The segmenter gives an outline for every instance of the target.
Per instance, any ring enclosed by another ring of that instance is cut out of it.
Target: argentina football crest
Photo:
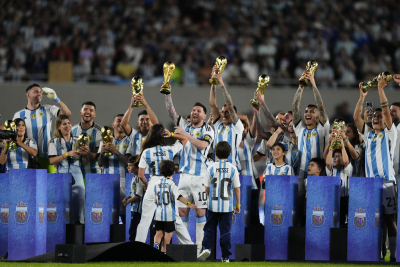
[[[38,212],[39,225],[43,225],[44,221],[44,207],[43,203],[40,203],[39,206],[39,214]]]
[[[53,223],[57,222],[58,216],[56,206],[56,204],[49,203],[51,204],[47,204],[47,223]]]
[[[26,224],[28,221],[29,217],[27,204],[22,202],[18,203],[17,202],[16,210],[14,214],[14,219],[17,224]]]
[[[311,217],[311,224],[315,227],[320,227],[324,226],[325,222],[325,219],[324,212],[323,208],[318,206],[319,207],[314,207]]]
[[[380,212],[378,207],[375,212],[375,228],[378,229],[379,229],[380,223]]]
[[[3,224],[8,224],[9,220],[9,207],[7,203],[1,206],[1,219],[0,223]]]
[[[96,203],[98,204],[93,204],[93,207],[92,207],[90,219],[93,224],[101,224],[103,221],[103,214],[101,204]]]
[[[354,218],[353,223],[355,227],[355,228],[360,229],[364,229],[367,225],[367,221],[365,209],[364,209],[358,208],[360,209],[356,209]]]
[[[270,219],[270,223],[274,226],[280,226],[282,225],[284,220],[282,207],[278,206],[273,206],[271,212]]]

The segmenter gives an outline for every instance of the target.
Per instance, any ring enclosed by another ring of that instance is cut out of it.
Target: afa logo
[[[38,217],[39,221],[39,225],[43,225],[44,221],[44,207],[43,203],[41,203],[40,202],[39,207],[38,211],[39,209],[38,215],[39,215]]]
[[[14,214],[14,219],[17,224],[26,224],[28,221],[29,217],[27,204],[22,202],[18,203],[17,202],[16,210]]]
[[[274,226],[280,226],[283,224],[284,220],[282,207],[278,206],[273,206],[271,212],[270,219],[270,223]]]
[[[65,212],[65,218],[66,224],[69,224],[70,222],[70,210],[68,202],[66,205]]]
[[[379,229],[380,223],[380,212],[378,207],[375,212],[375,225],[376,229]]]
[[[45,115],[43,111],[40,111],[39,114],[40,117],[44,117]]]
[[[145,141],[146,137],[147,136],[145,136],[141,138],[141,143],[143,143]]]
[[[314,207],[314,209],[311,216],[311,224],[315,227],[320,227],[324,226],[325,222],[325,219],[324,212],[323,208],[318,206],[319,207]]]
[[[118,150],[120,146],[119,144],[115,144],[115,148]]]
[[[356,209],[354,218],[353,223],[356,229],[362,229],[366,228],[367,224],[367,219],[365,209],[359,208],[360,209]]]
[[[195,135],[196,138],[200,138],[201,136],[201,131],[197,131]]]
[[[312,136],[315,137],[317,136],[317,133],[314,129],[312,132]]]
[[[34,112],[32,115],[31,113],[31,118],[34,119],[36,119],[36,114]]]
[[[47,204],[47,223],[52,224],[57,222],[58,216],[57,210],[56,208],[56,204],[55,204],[49,203],[51,204]]]
[[[123,144],[123,150],[126,150],[128,148],[128,144],[129,143],[125,142]]]
[[[0,223],[3,224],[8,224],[9,220],[9,207],[7,203],[1,206],[1,219]]]
[[[378,138],[381,139],[383,138],[383,133],[382,132],[378,134]]]
[[[91,212],[90,221],[94,224],[101,224],[103,221],[103,215],[102,208],[101,204],[95,203],[97,204],[93,204]]]

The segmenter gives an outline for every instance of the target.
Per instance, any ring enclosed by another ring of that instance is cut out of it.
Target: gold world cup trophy
[[[227,60],[226,57],[222,56],[219,56],[216,60],[215,65],[217,66],[217,70],[213,73],[217,74],[222,73],[225,68],[227,64]],[[210,78],[209,80],[210,84],[218,85],[219,83],[218,79],[214,78]]]
[[[101,135],[103,143],[104,144],[112,144],[113,136],[113,129],[107,126],[104,126],[101,130]],[[109,152],[107,152],[103,154],[105,157],[109,157],[113,156],[113,153]]]
[[[306,72],[315,73],[318,68],[318,62],[314,60],[312,60],[308,62],[306,66]],[[305,78],[299,80],[299,84],[304,87],[308,86],[309,82],[309,80]]]
[[[259,91],[261,95],[265,95],[264,94],[265,89],[268,87],[270,81],[270,77],[264,74],[259,76],[259,80],[257,84],[258,86],[257,90],[255,91]],[[252,101],[253,104],[259,105],[261,104],[257,102],[255,98]]]
[[[345,128],[345,121],[344,121],[340,119],[336,119],[334,122],[333,127],[336,131],[334,140],[332,140],[332,145],[331,145],[333,149],[334,150],[338,149],[342,149],[341,143],[339,137],[339,131],[344,130]]]
[[[165,62],[163,66],[164,80],[164,84],[161,89],[160,92],[160,93],[165,94],[167,95],[171,93],[171,91],[169,87],[169,83],[175,70],[175,65],[173,62],[167,61],[169,62]]]
[[[365,83],[363,83],[362,88],[362,89],[364,93],[368,91],[370,88],[377,87],[378,85],[378,78],[380,78],[383,74],[386,79],[386,83],[391,82],[393,78],[391,74],[387,71],[386,71],[382,73],[375,77],[371,80]]]
[[[80,147],[85,146],[87,146],[89,144],[90,140],[89,136],[85,133],[81,133],[78,138],[74,145],[74,150],[77,151],[78,151]],[[77,160],[79,158],[71,157],[72,159]]]
[[[133,95],[135,95],[143,93],[143,81],[141,77],[136,76],[132,78],[131,83],[132,91]],[[143,105],[144,104],[138,101],[135,101],[133,105],[133,107],[142,107]]]
[[[16,131],[16,125],[14,121],[12,120],[6,120],[4,126],[5,130],[6,130],[14,132]],[[18,145],[13,141],[10,141],[8,149],[11,151],[14,151],[18,149]]]

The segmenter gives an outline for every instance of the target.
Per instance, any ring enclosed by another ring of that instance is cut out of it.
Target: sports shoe
[[[225,263],[229,263],[229,258],[222,258],[222,260],[221,261]]]
[[[390,262],[396,262],[396,258],[394,258],[390,257]]]
[[[159,250],[159,243],[155,242],[154,244],[154,248],[158,250]]]
[[[210,256],[211,252],[209,249],[205,249],[198,255],[197,260],[200,261],[204,261]]]

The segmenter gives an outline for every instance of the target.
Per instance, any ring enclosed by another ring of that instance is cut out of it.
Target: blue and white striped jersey
[[[64,138],[61,138],[61,143],[59,138],[58,137],[54,137],[50,140],[48,152],[49,157],[58,156],[65,154],[65,153],[74,149],[74,145],[76,141],[77,137],[72,137],[69,142],[65,142]],[[67,157],[67,158],[63,160],[59,163],[57,167],[63,167],[67,168],[72,165],[81,167],[81,163],[80,160],[75,160],[71,157]]]
[[[119,161],[118,157],[114,154],[110,157],[105,157],[105,166],[104,173],[107,174],[120,174],[120,178],[125,178],[125,174],[128,172],[127,168],[124,164]],[[129,145],[129,136],[125,136],[120,140],[116,140],[113,136],[113,140],[112,143],[119,152],[123,155],[125,155],[128,147]],[[99,146],[99,150],[98,153],[101,153],[101,148],[103,144],[103,141],[101,141]]]
[[[248,131],[246,136],[245,137],[241,142],[238,149],[239,158],[241,166],[241,169],[240,174],[243,175],[254,176],[253,173],[254,173],[253,168],[253,149],[256,142],[256,137],[252,138],[249,131]]]
[[[133,128],[132,129],[130,136],[130,143],[128,149],[126,153],[132,155],[139,155],[142,149],[142,145],[146,137],[146,136],[141,134],[140,131],[137,130]]]
[[[84,131],[81,127],[81,123],[77,124],[72,127],[72,132],[73,136],[77,136],[78,138],[81,133],[86,133],[89,137],[90,142],[88,146],[91,153],[97,153],[102,139],[101,136],[101,129],[102,127],[97,124],[93,122],[92,126],[88,129]],[[89,162],[86,166],[82,166],[81,169],[83,176],[86,177],[86,173],[101,173],[101,169],[98,164],[97,160],[93,160],[91,158]]]
[[[131,188],[130,193],[131,197],[138,196],[140,197],[140,200],[131,204],[131,207],[132,205],[131,211],[140,213],[141,215],[142,211],[142,205],[143,189],[144,185],[142,181],[140,180],[138,176],[136,176],[132,178],[131,184]]]
[[[293,167],[286,163],[280,166],[276,166],[275,163],[268,163],[263,175],[262,188],[265,189],[265,180],[268,179],[267,176],[274,175],[286,175],[291,176],[289,175],[294,175]]]
[[[215,130],[215,145],[222,141],[227,141],[230,145],[232,149],[229,157],[228,158],[228,162],[232,163],[235,166],[240,170],[241,168],[239,157],[238,150],[242,137],[244,127],[240,119],[238,120],[236,124],[231,123],[231,124],[224,127],[221,118],[217,118],[219,119],[213,123]],[[217,161],[217,157],[214,159]]]
[[[156,201],[157,207],[154,216],[154,221],[163,221],[168,222],[176,220],[175,215],[176,210],[175,209],[175,202],[179,196],[178,187],[174,181],[170,179],[164,177],[151,189],[148,190],[153,190],[156,197]]]
[[[294,173],[295,174],[297,174],[296,170],[295,172],[295,167],[297,167],[299,162],[299,157],[298,146],[293,144],[291,141],[290,142],[282,143],[285,147],[286,151],[285,160],[287,164],[293,167]]]
[[[7,168],[8,170],[13,169],[27,169],[29,160],[32,156],[21,147],[19,145],[17,149],[12,151],[8,150],[7,160],[6,165],[7,163]],[[37,149],[37,145],[35,141],[33,139],[27,138],[24,142],[24,144],[32,148]]]
[[[173,161],[173,157],[180,151],[182,150],[183,146],[181,142],[178,140],[171,146],[163,146],[159,145],[144,150],[141,156],[139,163],[139,167],[144,169],[149,168],[151,173],[149,174],[150,178],[153,176],[161,176],[159,167],[162,160],[168,160]]]
[[[332,165],[332,171],[330,171],[326,166],[326,170],[327,176],[340,177],[341,179],[341,185],[340,196],[348,196],[349,194],[349,180],[348,178],[352,176],[353,170],[352,164],[350,162],[345,168],[341,169],[339,169],[335,167]]]
[[[325,146],[328,144],[330,125],[328,120],[323,126],[321,122],[318,122],[316,127],[312,129],[307,129],[300,119],[297,125],[293,126],[297,137],[297,141],[299,154],[299,164],[297,173],[301,178],[305,178],[307,175],[307,170],[309,163],[312,158],[322,158]]]
[[[378,178],[378,177],[393,181],[396,183],[395,174],[393,164],[393,155],[395,151],[395,147],[397,138],[397,129],[393,123],[391,129],[385,128],[384,130],[377,134],[371,129],[364,124],[363,133],[360,133],[363,139],[366,143],[365,162],[366,177]]]
[[[208,142],[208,145],[205,149],[201,150],[188,141],[185,145],[181,153],[180,158],[180,172],[199,176],[203,173],[207,171],[207,167],[205,163],[210,147],[214,139],[214,131],[211,126],[210,126],[204,122],[202,126],[197,128],[192,127],[191,123],[179,116],[178,122],[178,126],[183,128],[192,136],[199,140]]]
[[[210,188],[209,195],[209,205],[208,209],[213,212],[233,212],[233,189],[240,187],[239,174],[237,168],[232,164],[224,160],[219,160],[221,161],[216,162],[209,167],[205,179],[205,186]]]
[[[394,152],[393,157],[393,165],[395,173],[396,176],[400,175],[400,138],[400,125],[399,123],[396,127],[396,135],[397,135]]]
[[[41,105],[35,110],[29,110],[27,107],[15,113],[13,119],[20,118],[25,121],[27,136],[35,141],[38,147],[38,157],[48,157],[48,144],[51,138],[52,134],[52,120],[56,118],[59,112],[59,107],[52,105]]]

